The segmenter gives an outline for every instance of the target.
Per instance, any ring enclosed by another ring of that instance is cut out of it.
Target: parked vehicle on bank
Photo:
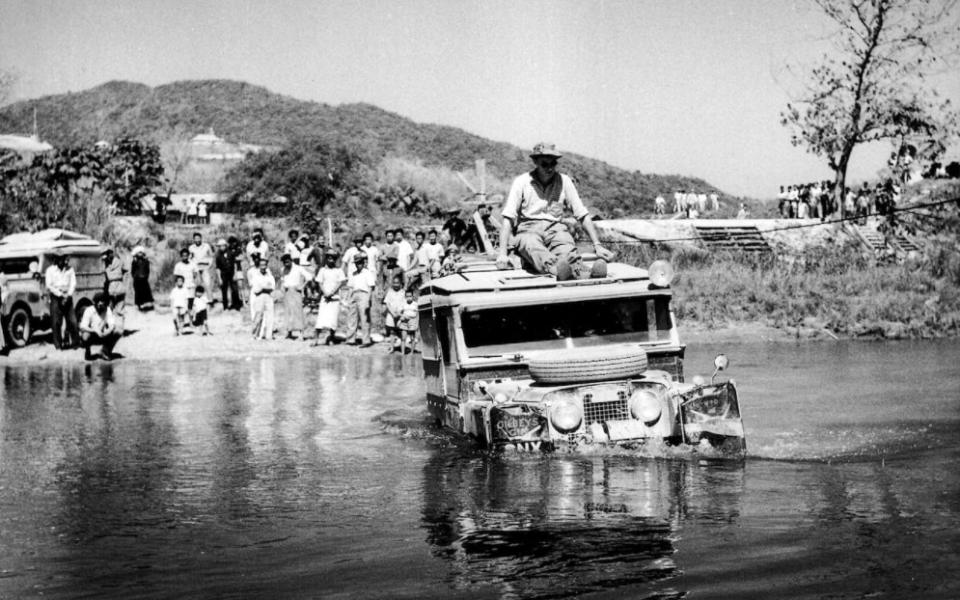
[[[597,443],[636,444],[658,439],[674,445],[708,442],[726,452],[744,452],[745,442],[736,386],[734,381],[685,383],[683,366],[685,345],[681,344],[670,305],[672,269],[660,260],[648,270],[611,262],[606,278],[558,282],[554,276],[532,274],[522,270],[498,270],[491,261],[469,264],[462,272],[432,280],[422,287],[419,309],[428,410],[438,424],[471,437],[487,447],[550,450]],[[722,354],[717,357],[714,377],[728,365]]]
[[[54,253],[62,252],[76,271],[77,285],[73,300],[78,322],[84,310],[92,304],[93,295],[104,289],[104,269],[100,256],[104,245],[88,236],[60,229],[48,229],[35,233],[25,233],[13,234],[0,239],[0,269],[6,280],[5,293],[0,304],[0,326],[4,326],[10,343],[18,347],[25,346],[36,331],[50,328],[49,296],[44,283],[44,271],[53,262]]]

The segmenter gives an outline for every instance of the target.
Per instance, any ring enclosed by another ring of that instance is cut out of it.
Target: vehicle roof
[[[47,229],[36,233],[22,233],[12,234],[0,239],[0,258],[22,257],[42,253],[46,253],[59,249],[67,251],[72,254],[83,254],[98,255],[104,247],[100,242],[88,236],[62,229]]]
[[[543,294],[548,291],[551,299],[587,299],[593,297],[620,296],[648,292],[651,288],[647,270],[621,263],[608,262],[607,277],[599,279],[580,279],[559,282],[553,275],[536,274],[520,269],[501,270],[491,261],[477,261],[466,265],[462,272],[434,279],[421,287],[422,304],[491,304],[519,302],[523,303],[546,299]],[[670,294],[668,289],[661,293]]]

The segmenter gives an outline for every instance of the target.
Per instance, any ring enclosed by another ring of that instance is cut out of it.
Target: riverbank
[[[142,313],[131,311],[127,318],[125,335],[115,349],[125,361],[164,361],[222,359],[229,360],[292,356],[359,356],[372,353],[388,353],[391,345],[385,341],[364,348],[342,344],[312,347],[312,340],[287,339],[279,335],[273,340],[254,340],[250,332],[249,313],[212,309],[210,319],[211,336],[203,336],[196,331],[175,337],[170,314],[167,309],[162,308],[157,311]],[[780,328],[755,322],[730,322],[722,326],[712,326],[696,321],[681,321],[678,325],[682,342],[689,345],[707,344],[831,342],[843,339],[864,339],[859,336],[838,336],[829,330],[814,323],[797,327]],[[81,364],[85,362],[82,349],[59,351],[50,344],[48,336],[41,335],[25,348],[13,349],[8,356],[0,356],[0,365]],[[866,339],[881,339],[885,337],[881,330]]]

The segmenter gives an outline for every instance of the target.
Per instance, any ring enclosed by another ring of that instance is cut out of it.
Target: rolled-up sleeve
[[[510,218],[514,223],[518,223],[518,216],[522,199],[522,192],[524,185],[522,178],[519,177],[514,180],[504,205],[501,211],[501,215],[506,218]]]
[[[576,219],[580,220],[587,216],[589,212],[584,205],[572,180],[566,175],[561,175],[563,184],[565,199],[573,215]]]

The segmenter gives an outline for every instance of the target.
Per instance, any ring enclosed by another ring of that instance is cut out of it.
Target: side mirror
[[[714,361],[715,369],[711,379],[711,384],[719,372],[724,370],[728,367],[729,363],[728,359],[725,355],[721,353],[716,356]]]
[[[38,274],[40,270],[40,266],[38,261],[34,260],[28,264],[28,271],[32,274]]]

